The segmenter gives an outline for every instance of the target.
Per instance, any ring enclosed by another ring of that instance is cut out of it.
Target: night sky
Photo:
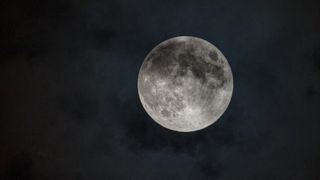
[[[38,0],[1,0],[0,7],[0,180],[7,180],[182,180],[186,179],[211,180],[320,180],[320,3],[316,0],[287,0],[259,1],[247,0],[239,1],[225,0],[217,1],[175,0],[58,0],[46,1]],[[152,120],[143,109],[137,93],[137,75],[144,58],[151,49],[164,40],[181,35],[200,37],[214,44],[224,53],[233,71],[234,81],[233,97],[227,110],[217,122],[205,129],[190,133],[180,133],[163,128]]]

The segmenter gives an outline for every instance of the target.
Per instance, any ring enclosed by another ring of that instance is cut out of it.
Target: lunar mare
[[[138,89],[139,97],[146,112],[158,123],[164,127],[175,131],[186,132],[194,131],[202,129],[214,123],[226,110],[230,102],[233,90],[233,78],[231,68],[223,54],[212,44],[202,39],[188,36],[180,36],[165,41],[156,46],[146,57],[140,69],[138,77]]]

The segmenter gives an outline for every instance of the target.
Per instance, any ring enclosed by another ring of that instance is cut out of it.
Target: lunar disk
[[[207,127],[215,122],[224,113],[230,102],[233,90],[233,78],[231,68],[223,54],[212,44],[200,38],[185,36],[180,36],[165,41],[156,46],[146,57],[140,69],[138,77],[138,93],[143,106],[147,113],[159,124],[169,129],[176,131],[185,132],[196,131]]]

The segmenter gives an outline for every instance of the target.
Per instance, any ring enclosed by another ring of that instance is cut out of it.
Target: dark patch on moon
[[[209,52],[209,58],[210,56],[211,60],[216,61],[218,60],[218,54],[215,52]]]

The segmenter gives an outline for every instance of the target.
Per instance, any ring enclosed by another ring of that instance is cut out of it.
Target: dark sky
[[[183,0],[54,0],[50,1],[36,0],[1,0],[0,7],[0,180],[174,180],[192,179],[203,180],[320,180],[320,10],[318,0],[277,0],[271,1],[245,0],[241,1],[223,0],[219,1]],[[160,42],[178,35],[196,36],[207,40],[217,46],[227,58],[233,71],[234,81],[234,93],[229,107],[223,116],[214,124],[203,130],[191,133],[178,133],[161,127],[148,116],[140,103],[137,93],[137,75],[141,64],[147,53]]]

